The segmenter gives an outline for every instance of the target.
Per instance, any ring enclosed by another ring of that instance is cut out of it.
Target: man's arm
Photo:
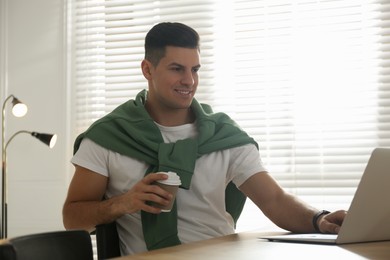
[[[145,177],[125,193],[106,200],[102,200],[106,190],[109,178],[82,167],[76,166],[75,173],[69,187],[68,194],[63,207],[63,222],[66,229],[84,229],[90,231],[94,230],[96,225],[111,222],[125,214],[131,214],[140,210],[143,210],[148,212],[157,214],[161,212],[161,209],[147,205],[145,201],[153,201],[162,204],[168,205],[173,196],[153,183],[158,180],[162,180],[168,177],[164,174],[150,174]]]
[[[251,177],[240,186],[240,190],[250,198],[262,211],[268,218],[281,228],[297,233],[305,233],[316,232],[312,223],[313,217],[319,210],[310,206],[295,196],[284,191],[270,175],[265,172],[255,174]],[[320,217],[317,222],[319,228],[322,233],[338,233],[341,224],[346,214],[346,211],[337,211]]]

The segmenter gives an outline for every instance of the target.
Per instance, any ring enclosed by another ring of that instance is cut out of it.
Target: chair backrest
[[[14,249],[11,244],[6,243],[4,244],[0,244],[0,259],[3,260],[16,260],[16,253]]]
[[[60,231],[41,233],[22,236],[11,238],[0,244],[0,255],[2,260],[29,260],[33,259],[46,260],[50,260],[54,259],[59,260],[93,260],[93,252],[91,238],[88,232],[83,230],[70,230],[68,231]]]
[[[104,259],[118,257],[122,254],[120,254],[120,250],[119,237],[117,231],[116,222],[110,222],[112,223],[98,225],[96,228],[95,235],[96,233],[97,252],[98,258],[99,260]]]

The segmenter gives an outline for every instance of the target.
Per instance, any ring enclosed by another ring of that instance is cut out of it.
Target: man
[[[312,232],[337,233],[345,216],[346,211],[322,212],[307,205],[281,188],[263,167],[256,142],[244,132],[224,113],[213,113],[207,105],[199,104],[194,97],[198,84],[198,71],[201,66],[198,34],[191,28],[179,23],[162,23],[153,27],[148,33],[145,40],[145,58],[141,63],[142,72],[148,83],[148,90],[141,91],[134,100],[130,100],[96,122],[75,140],[75,156],[71,160],[75,167],[75,171],[63,209],[63,221],[67,229],[81,228],[92,231],[98,224],[116,221],[122,245],[122,254],[130,254],[233,233],[235,224],[247,196],[276,224],[282,228],[295,232]],[[177,194],[174,206],[170,213],[164,213],[158,208],[151,206],[150,202],[169,204],[172,195],[155,185],[156,181],[166,179],[165,171],[174,171],[181,177],[182,185]]]

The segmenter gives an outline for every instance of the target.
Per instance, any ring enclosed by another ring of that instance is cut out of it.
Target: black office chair
[[[119,237],[117,231],[116,223],[115,221],[107,224],[103,224],[96,226],[96,231],[95,229],[97,248],[98,260],[117,257],[121,256],[120,251]]]
[[[16,259],[16,253],[12,245],[8,244],[0,244],[0,259],[5,260]]]
[[[41,233],[21,236],[4,240],[0,245],[0,259],[5,260],[54,260],[52,259],[61,260],[93,260],[93,249],[90,235],[87,231],[79,230],[73,230],[69,231],[60,231]]]

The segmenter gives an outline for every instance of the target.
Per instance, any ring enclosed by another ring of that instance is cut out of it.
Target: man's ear
[[[151,70],[153,65],[148,61],[149,60],[144,59],[141,64],[141,66],[142,72],[144,76],[147,80],[151,80],[152,75],[151,74]]]

